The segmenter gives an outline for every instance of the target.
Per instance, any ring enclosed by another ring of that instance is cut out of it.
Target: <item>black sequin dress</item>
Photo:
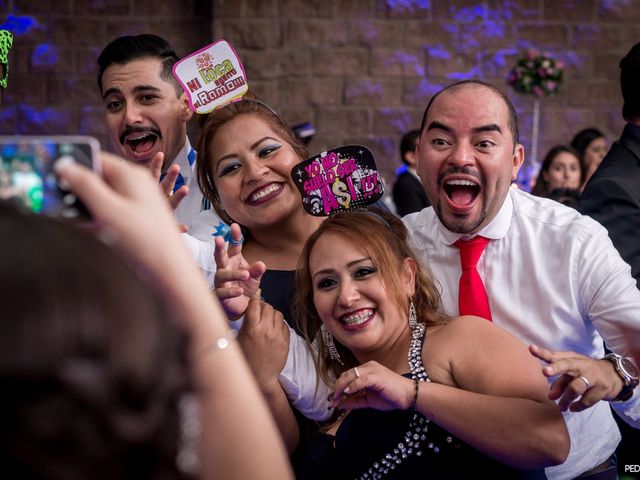
[[[404,441],[413,412],[396,410],[387,412],[370,409],[361,409],[350,412],[344,419],[335,436],[319,433],[305,441],[298,450],[295,460],[297,478],[306,480],[335,479],[427,479],[545,479],[544,470],[527,471],[508,466],[482,453],[456,438],[435,423],[423,420],[418,437],[411,436],[420,442],[419,453]],[[495,435],[497,432],[487,432],[487,435]]]

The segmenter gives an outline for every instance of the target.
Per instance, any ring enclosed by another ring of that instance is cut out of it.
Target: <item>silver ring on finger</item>
[[[579,379],[585,383],[587,391],[590,387],[590,383],[587,378],[581,375],[580,375],[575,378]]]
[[[356,378],[356,379],[360,377],[359,371],[358,371],[357,367],[354,367],[354,371]]]
[[[241,239],[235,240],[232,236],[229,240],[229,244],[233,246],[239,246],[243,244],[244,240],[244,236],[242,234],[240,238]]]

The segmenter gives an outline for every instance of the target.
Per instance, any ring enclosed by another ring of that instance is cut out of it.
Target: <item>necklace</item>
[[[360,480],[379,480],[411,456],[423,456],[422,444],[426,439],[429,421],[420,412],[415,411],[402,441],[391,451],[385,454],[381,460],[374,462],[372,466],[357,479]],[[430,382],[422,361],[422,346],[426,328],[425,324],[418,323],[412,330],[412,339],[408,354],[408,362],[411,373],[411,378],[420,382]],[[430,443],[426,446],[437,453],[439,448]]]

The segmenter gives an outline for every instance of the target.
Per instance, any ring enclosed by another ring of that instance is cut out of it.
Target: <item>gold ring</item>
[[[580,375],[575,378],[582,380],[585,383],[587,390],[590,388],[590,382],[584,376]]]
[[[359,371],[358,371],[357,367],[354,367],[354,372],[356,376],[356,379],[360,377]]]

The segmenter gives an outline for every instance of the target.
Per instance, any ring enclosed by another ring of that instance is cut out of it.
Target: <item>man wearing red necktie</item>
[[[531,348],[533,354],[550,363],[542,370],[553,382],[550,394],[564,410],[572,444],[569,457],[565,464],[545,470],[550,479],[574,478],[581,475],[611,475],[597,478],[615,478],[615,463],[610,460],[620,437],[606,400],[637,428],[640,424],[640,395],[633,390],[637,382],[637,369],[619,370],[625,359],[617,357],[604,358],[603,337],[611,351],[624,355],[630,350],[625,335],[629,330],[640,336],[640,293],[626,265],[599,224],[569,208],[547,199],[538,198],[510,187],[524,160],[524,147],[518,142],[518,125],[515,109],[507,97],[493,85],[471,80],[448,86],[432,98],[425,111],[417,153],[419,174],[433,207],[404,217],[418,251],[442,287],[443,308],[449,315],[470,314],[482,316],[519,337],[523,342],[540,346]]]

